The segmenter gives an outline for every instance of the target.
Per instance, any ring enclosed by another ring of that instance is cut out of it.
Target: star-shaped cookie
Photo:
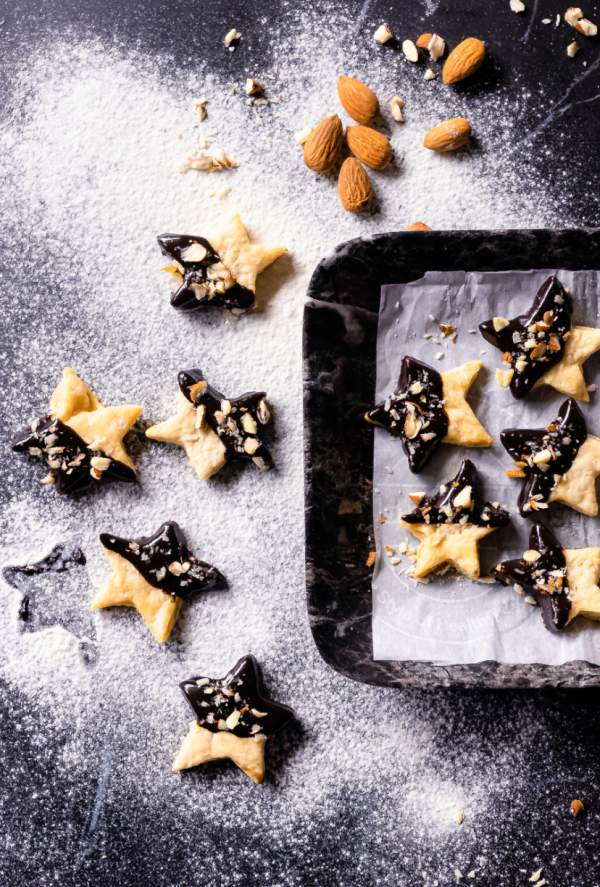
[[[548,629],[561,630],[579,614],[593,620],[600,620],[600,548],[563,549],[550,529],[537,523],[532,526],[530,533],[529,549],[525,551],[522,558],[503,562],[494,569],[493,575],[497,581],[507,586],[512,585],[521,596],[528,594],[540,605],[544,622]]]
[[[219,233],[203,236],[165,234],[158,236],[158,242],[162,252],[172,260],[173,264],[165,268],[180,285],[171,297],[171,304],[178,309],[191,311],[211,305],[228,309],[234,314],[242,314],[254,306],[255,301],[256,279],[259,273],[287,251],[287,247],[253,243],[240,217],[237,213],[230,220],[227,226]]]
[[[290,707],[273,702],[265,695],[259,665],[252,655],[241,658],[231,671],[222,679],[196,677],[182,682],[180,686],[196,717],[172,765],[173,771],[179,771],[224,758],[230,759],[256,783],[263,782],[265,771],[264,754],[266,739],[274,732],[285,726],[294,717]]]
[[[156,640],[162,644],[168,639],[180,610],[181,602],[200,592],[224,586],[224,578],[218,569],[196,558],[187,547],[182,531],[175,522],[170,521],[163,524],[153,535],[136,539],[127,539],[104,533],[99,536],[112,568],[112,573],[91,602],[91,608],[97,609],[115,606],[126,606],[136,608]]]
[[[364,416],[366,421],[384,428],[392,434],[400,437],[407,456],[410,470],[416,473],[424,467],[439,444],[444,443],[469,447],[486,447],[492,445],[492,438],[478,420],[466,399],[470,388],[483,365],[481,360],[473,360],[444,373],[439,373],[433,368],[409,356],[405,356],[402,361],[397,391],[390,394],[384,402],[367,411]]]
[[[585,402],[589,401],[589,394],[582,369],[583,364],[592,354],[600,349],[600,329],[572,325],[571,317],[573,309],[571,297],[556,277],[551,275],[541,286],[530,309],[524,314],[510,320],[499,316],[480,324],[480,331],[486,340],[503,352],[504,370],[498,372],[498,378],[503,387],[509,387],[514,397],[521,398],[527,395],[532,389],[547,385],[566,395]]]
[[[414,511],[401,517],[399,524],[419,540],[415,565],[412,574],[416,578],[422,578],[443,565],[449,565],[472,580],[480,577],[478,542],[498,528],[507,525],[509,521],[508,512],[498,503],[481,503],[478,496],[476,468],[471,461],[465,460],[454,478],[444,484],[433,494],[416,493],[410,497],[418,503]]]
[[[207,383],[200,369],[182,370],[178,375],[179,392],[178,411],[172,417],[147,429],[146,434],[150,439],[177,444],[183,447],[199,478],[204,480],[216,473],[228,461],[239,459],[250,459],[261,471],[270,468],[272,464],[270,453],[258,433],[271,420],[265,392],[253,392],[244,394],[237,398],[227,398]]]
[[[514,468],[507,471],[507,475],[524,480],[518,501],[520,511],[523,516],[548,508],[552,502],[561,502],[586,515],[593,516],[598,515],[598,504],[596,490],[596,479],[600,472],[600,438],[588,434],[585,419],[575,400],[569,399],[563,403],[555,420],[549,423],[545,429],[534,430],[522,429],[507,429],[500,433],[501,442],[514,461]]]
[[[71,368],[66,368],[58,385],[51,397],[49,415],[36,420],[18,434],[13,443],[14,450],[42,460],[50,470],[43,482],[55,484],[58,491],[65,493],[78,493],[99,482],[110,479],[131,482],[136,480],[135,467],[122,441],[142,413],[142,406],[132,405],[105,407]]]

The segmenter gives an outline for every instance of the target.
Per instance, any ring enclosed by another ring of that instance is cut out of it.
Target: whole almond
[[[372,187],[370,179],[360,162],[352,157],[347,157],[341,167],[338,180],[338,189],[340,200],[344,208],[350,212],[360,212],[365,209],[372,196]]]
[[[458,150],[468,142],[471,132],[471,126],[468,120],[464,118],[459,117],[446,120],[434,127],[426,133],[423,143],[424,147],[437,152],[449,152]]]
[[[391,144],[385,135],[367,126],[358,125],[348,127],[346,133],[347,144],[352,154],[369,167],[378,170],[382,170],[391,162],[393,155]]]
[[[337,87],[339,99],[345,111],[358,123],[365,125],[369,124],[379,111],[379,103],[376,95],[367,85],[356,79],[343,75],[338,78]]]
[[[331,115],[319,123],[312,131],[304,144],[304,162],[310,169],[320,173],[328,172],[335,167],[339,154],[343,138],[343,128],[340,118],[336,115]]]
[[[443,83],[452,84],[462,81],[476,72],[483,62],[486,54],[485,43],[477,38],[470,37],[464,40],[451,51],[443,67]]]

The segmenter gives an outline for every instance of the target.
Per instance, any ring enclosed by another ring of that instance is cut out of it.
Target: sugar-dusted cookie
[[[112,573],[91,602],[92,609],[120,606],[132,607],[137,610],[157,641],[163,644],[169,637],[183,601],[202,591],[223,587],[226,581],[218,569],[196,558],[187,547],[182,531],[175,522],[170,521],[163,524],[153,535],[136,539],[124,539],[105,532],[99,536],[112,568]]]
[[[496,529],[508,525],[509,513],[498,502],[482,504],[478,495],[476,468],[470,460],[464,460],[454,478],[440,486],[434,494],[416,493],[410,497],[419,504],[413,511],[401,517],[399,524],[419,540],[416,563],[412,575],[421,579],[440,566],[448,564],[469,578],[476,579],[480,577],[478,542]]]
[[[287,247],[252,243],[239,215],[235,214],[222,232],[203,236],[165,234],[158,236],[158,242],[162,252],[172,260],[172,264],[165,268],[180,285],[171,297],[171,304],[178,309],[191,311],[211,305],[228,309],[235,314],[242,314],[254,306],[257,275],[287,251]]]
[[[418,472],[424,467],[439,444],[444,443],[470,447],[486,447],[492,445],[492,438],[477,419],[466,398],[472,384],[483,365],[480,360],[469,361],[447,372],[439,373],[433,368],[406,355],[402,361],[398,387],[384,402],[367,411],[364,416],[366,421],[384,428],[392,434],[401,438],[411,471]]]
[[[179,372],[178,381],[180,390],[178,411],[170,418],[147,429],[146,434],[150,439],[177,444],[183,447],[199,478],[204,480],[216,473],[228,461],[239,459],[250,459],[261,471],[270,468],[272,464],[270,453],[260,437],[260,430],[271,420],[265,392],[252,392],[244,394],[237,398],[227,398],[207,383],[199,368]]]
[[[514,468],[507,471],[507,475],[524,480],[518,500],[519,510],[523,516],[549,507],[552,502],[561,502],[586,515],[595,516],[599,512],[596,490],[596,479],[600,472],[600,438],[588,434],[585,419],[575,400],[569,399],[563,403],[559,410],[558,417],[540,430],[512,429],[503,430],[500,435],[501,442],[514,461]]]
[[[285,726],[294,716],[290,707],[273,702],[265,696],[259,665],[252,655],[242,657],[223,679],[197,677],[182,682],[180,686],[196,717],[172,765],[174,772],[224,758],[230,759],[256,783],[263,782],[265,772],[264,751],[267,738],[274,732]]]
[[[504,369],[496,373],[502,387],[509,387],[515,398],[523,398],[534,388],[546,385],[554,388],[561,393],[585,402],[589,401],[589,395],[582,369],[583,364],[592,354],[600,349],[600,329],[572,325],[571,317],[573,309],[571,297],[556,277],[551,276],[541,286],[530,309],[524,314],[510,320],[502,317],[495,317],[481,324],[479,329],[486,340],[503,352]]]
[[[43,482],[55,484],[57,491],[64,493],[76,493],[105,480],[135,481],[136,475],[133,463],[123,444],[123,439],[133,426],[142,412],[142,407],[135,405],[104,407],[96,396],[71,368],[66,368],[59,383],[51,397],[49,414],[33,422],[19,433],[13,442],[13,450],[42,460],[50,470]]]
[[[563,549],[550,529],[537,523],[532,526],[530,533],[529,548],[520,559],[509,560],[499,564],[493,571],[494,579],[507,586],[512,585],[521,596],[530,596],[528,603],[538,603],[541,607],[544,623],[550,630],[561,630],[578,615],[600,621],[600,548]]]

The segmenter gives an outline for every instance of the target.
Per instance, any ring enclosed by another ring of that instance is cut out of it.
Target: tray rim
[[[600,228],[583,228],[561,229],[459,229],[418,232],[385,232],[366,237],[357,237],[340,244],[316,266],[309,282],[303,318],[304,457],[305,547],[306,551],[305,570],[307,604],[311,631],[319,653],[326,663],[343,676],[367,684],[400,688],[469,687],[474,689],[571,687],[576,688],[600,686],[600,666],[583,660],[574,660],[558,665],[540,663],[510,664],[491,660],[459,665],[409,660],[374,660],[372,656],[371,605],[369,600],[368,612],[354,622],[353,629],[366,621],[370,645],[369,669],[365,669],[365,662],[351,666],[343,654],[352,648],[343,643],[325,643],[320,630],[323,619],[331,621],[331,617],[319,613],[315,571],[312,559],[313,548],[310,537],[311,492],[313,479],[312,455],[314,447],[314,431],[308,416],[310,397],[309,352],[311,347],[309,328],[309,313],[324,306],[346,305],[360,312],[378,316],[380,294],[377,298],[377,310],[338,298],[337,288],[323,290],[323,280],[330,280],[329,270],[340,261],[359,259],[363,263],[365,251],[377,249],[378,245],[393,241],[399,246],[405,243],[440,243],[450,238],[467,238],[488,243],[514,237],[535,241],[537,247],[543,250],[545,240],[558,241],[581,238],[587,246],[587,262],[577,261],[572,265],[573,269],[600,270]],[[569,267],[563,260],[560,264],[553,262],[529,264],[528,268]],[[463,270],[509,270],[490,268],[484,265]],[[420,274],[430,270],[460,270],[457,268],[433,269],[421,267]],[[378,292],[383,284],[393,280],[377,280]]]

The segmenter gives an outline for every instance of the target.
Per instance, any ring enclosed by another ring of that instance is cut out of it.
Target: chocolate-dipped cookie
[[[129,539],[106,533],[99,535],[113,572],[91,602],[92,609],[100,609],[114,606],[133,606],[140,614],[156,640],[163,644],[169,637],[181,607],[181,603],[200,592],[224,586],[225,580],[218,569],[198,559],[187,547],[184,536],[179,526],[171,520],[161,525],[151,536]]]
[[[364,417],[367,422],[383,428],[393,435],[400,437],[403,448],[407,456],[410,470],[416,473],[422,470],[441,443],[470,447],[486,447],[492,445],[492,439],[476,417],[466,399],[469,389],[484,364],[478,360],[470,361],[450,371],[440,373],[428,365],[406,355],[402,361],[397,389],[388,396],[384,402],[375,406],[366,412]]]
[[[493,571],[494,578],[504,585],[514,587],[518,594],[524,597],[527,603],[538,604],[541,608],[544,624],[551,630],[560,631],[579,614],[595,620],[600,620],[600,589],[597,584],[600,577],[600,548],[563,549],[550,529],[536,522],[530,530],[529,549],[525,551],[522,558],[502,562]]]
[[[165,268],[180,284],[171,297],[171,304],[180,310],[193,311],[210,306],[225,308],[239,316],[254,306],[257,275],[287,250],[282,246],[270,246],[251,242],[247,231],[237,213],[222,232],[207,236],[164,234],[157,238],[162,252],[172,260],[172,264]]]
[[[589,401],[589,395],[582,369],[583,363],[596,351],[600,349],[600,329],[572,325],[573,304],[570,295],[555,276],[550,276],[542,285],[528,311],[512,319],[497,316],[479,325],[483,337],[503,353],[504,370],[497,370],[498,381],[504,387],[509,387],[514,398],[523,398],[533,389],[543,385],[551,386],[562,393],[581,401]]]
[[[230,759],[258,784],[263,781],[265,772],[264,753],[266,739],[274,732],[285,726],[294,717],[290,707],[273,702],[265,695],[259,665],[252,655],[242,657],[224,678],[195,677],[181,683],[180,687],[196,718],[181,746],[172,767],[174,772],[200,765],[210,761],[226,758]]]
[[[541,429],[505,429],[500,434],[500,441],[514,461],[514,467],[506,475],[523,480],[518,502],[520,513],[524,516],[547,509],[552,502],[561,502],[586,515],[593,516],[599,512],[596,491],[596,479],[600,472],[600,439],[588,433],[584,417],[575,400],[569,399],[560,406],[557,418]]]
[[[482,502],[479,494],[477,472],[471,460],[465,460],[456,475],[429,495],[425,493],[413,493],[410,498],[417,503],[415,509],[401,517],[400,524],[420,541],[416,562],[412,574],[417,578],[423,578],[438,567],[448,564],[469,578],[476,579],[480,577],[478,542],[496,529],[508,525],[509,513],[498,503]]]

